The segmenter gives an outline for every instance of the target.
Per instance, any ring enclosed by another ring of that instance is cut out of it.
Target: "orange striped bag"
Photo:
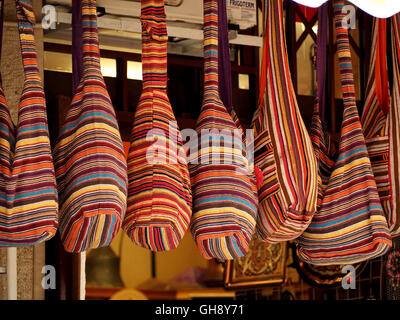
[[[74,90],[74,94],[71,106],[67,114],[54,150],[54,157],[58,187],[60,198],[60,234],[65,250],[69,252],[81,252],[93,248],[109,245],[119,230],[126,210],[127,179],[127,171],[124,150],[114,110],[101,73],[97,23],[96,0],[77,0],[73,2],[74,12],[81,13],[82,33],[81,45],[83,50],[82,61],[82,76],[78,85]]]
[[[308,228],[297,240],[297,252],[301,260],[314,265],[329,265],[352,264],[367,260],[385,254],[391,246],[391,238],[380,201],[369,158],[363,134],[356,104],[350,45],[349,41],[348,30],[344,28],[342,22],[345,18],[343,11],[344,1],[335,0],[334,5],[337,46],[344,106],[343,119],[337,156],[332,166],[326,166],[329,171],[320,191],[321,198],[318,206],[318,210]],[[315,149],[319,165],[322,166],[330,155],[324,153],[325,149]],[[326,135],[323,126],[320,125],[315,140],[320,140],[322,145],[326,144],[324,140]],[[318,117],[319,113],[315,112],[313,117]]]
[[[246,157],[241,133],[219,97],[218,58],[218,0],[204,0],[204,90],[203,103],[196,127],[198,140],[190,145],[189,169],[191,177],[193,196],[193,215],[191,223],[192,234],[202,255],[207,259],[216,258],[224,260],[233,259],[244,256],[249,248],[249,244],[255,228],[257,207],[256,188],[248,169],[248,162]]]
[[[164,0],[142,0],[141,7],[142,37],[143,91],[135,115],[128,158],[128,176],[129,180],[128,195],[128,209],[123,225],[124,229],[135,244],[154,251],[162,251],[176,249],[190,224],[192,199],[187,162],[181,136],[167,94],[167,41],[166,18],[164,8]]]
[[[0,240],[0,246],[22,246],[33,245],[51,238],[56,233],[58,222],[57,218],[58,208],[56,182],[50,145],[46,112],[45,96],[39,72],[34,34],[35,19],[31,1],[17,1],[16,6],[19,36],[25,80],[18,108],[18,123],[16,128],[13,124],[1,84],[0,85]],[[0,4],[1,15],[0,36],[3,30],[4,0]]]
[[[399,120],[397,111],[400,104],[394,99],[390,99],[388,72],[386,57],[387,51],[386,35],[387,23],[386,19],[375,19],[373,29],[373,35],[372,48],[366,99],[361,120],[368,150],[383,209],[386,215],[392,236],[400,235],[400,214],[398,212],[400,197],[396,194],[396,190],[399,190],[399,149],[400,145],[398,128]],[[396,49],[396,43],[394,40],[392,48]],[[396,18],[394,17],[392,22],[396,23]],[[396,81],[396,74],[394,71],[394,80]],[[393,36],[397,32],[393,29]]]
[[[313,150],[311,141],[301,116],[297,103],[291,79],[285,43],[283,20],[282,0],[266,0],[267,23],[263,53],[259,106],[253,118],[254,138],[254,154],[255,164],[262,172],[263,180],[258,192],[259,202],[257,225],[257,234],[261,240],[273,243],[295,239],[308,227],[316,210],[317,200],[318,180],[317,165]]]

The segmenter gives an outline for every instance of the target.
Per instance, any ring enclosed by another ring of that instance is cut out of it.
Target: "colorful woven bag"
[[[290,73],[286,50],[283,23],[282,0],[268,0],[266,4],[267,10],[267,22],[260,83],[261,83],[259,105],[253,119],[254,137],[254,154],[255,164],[262,172],[263,180],[258,192],[259,200],[259,206],[257,224],[257,234],[262,240],[272,243],[294,239],[298,237],[308,226],[316,210],[318,177],[316,160],[314,155],[311,141],[303,121],[297,104]]]
[[[358,114],[356,103],[348,30],[343,27],[342,22],[345,18],[343,11],[344,1],[335,1],[334,6],[337,44],[344,105],[343,120],[337,158],[332,167],[327,166],[323,167],[331,170],[327,183],[320,191],[321,199],[316,213],[309,227],[297,241],[297,252],[301,260],[314,265],[352,264],[367,260],[384,254],[391,247],[391,239],[384,214],[380,202]],[[322,149],[316,149],[316,154],[320,167],[330,155],[325,154]],[[321,125],[319,135],[313,139],[320,139],[322,145],[327,145],[324,139],[326,135]],[[313,117],[318,117],[319,113],[315,112]],[[323,184],[325,179],[321,179]]]
[[[71,106],[67,114],[54,150],[54,157],[60,202],[60,234],[65,250],[69,252],[81,252],[89,249],[108,245],[119,231],[126,208],[127,180],[127,172],[123,146],[114,110],[101,73],[97,23],[96,0],[73,1],[73,6],[79,6],[81,14],[82,36],[81,43],[83,50],[82,76],[78,85],[75,90]]]
[[[36,47],[34,37],[34,29],[35,19],[31,1],[15,1],[16,5],[19,35],[25,80],[18,110],[18,124],[16,128],[13,124],[2,87],[0,83],[0,207],[0,246],[22,246],[33,245],[51,238],[56,233],[58,222],[57,218],[58,208],[56,182],[49,138],[46,110],[45,97],[38,66]],[[1,11],[0,42],[2,33],[4,13],[4,0],[0,2]]]
[[[251,180],[241,134],[219,97],[218,58],[218,2],[214,0],[204,0],[204,92],[202,109],[196,127],[199,140],[190,145],[190,162],[189,167],[191,176],[193,196],[193,215],[191,223],[192,234],[202,255],[207,259],[216,258],[224,260],[242,257],[247,253],[256,222],[257,201],[256,196],[256,188]]]
[[[164,8],[164,0],[142,0],[141,16],[142,32],[143,91],[135,115],[130,148],[128,158],[128,176],[129,180],[128,197],[128,209],[123,225],[124,229],[135,244],[156,251],[161,251],[175,249],[189,227],[192,201],[190,179],[185,152],[183,148],[182,138],[167,95],[167,41],[166,18]]]
[[[399,197],[393,190],[399,190],[399,166],[392,161],[399,156],[398,148],[400,147],[399,140],[398,125],[400,122],[392,122],[399,115],[397,110],[400,105],[394,100],[390,101],[387,61],[386,62],[387,46],[386,40],[387,32],[387,26],[386,19],[374,19],[372,48],[366,99],[361,120],[362,125],[371,162],[382,206],[386,215],[392,236],[400,235],[400,216],[396,208],[400,207]],[[393,44],[395,49],[395,41]],[[394,152],[390,152],[391,148]]]

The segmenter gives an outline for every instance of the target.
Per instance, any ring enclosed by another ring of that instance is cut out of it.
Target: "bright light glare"
[[[128,61],[127,68],[128,68],[127,73],[127,75],[128,79],[135,80],[142,80],[142,64],[141,62],[133,61]]]
[[[375,17],[382,18],[387,18],[392,16],[400,11],[400,0],[348,0],[352,3],[364,11],[371,15]],[[328,0],[291,0],[293,1],[306,6],[315,8],[320,6]]]

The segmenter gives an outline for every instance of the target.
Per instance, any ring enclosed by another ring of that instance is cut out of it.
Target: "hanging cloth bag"
[[[74,39],[81,43],[83,51],[82,58],[82,74],[79,84],[74,91],[73,99],[67,114],[54,150],[54,157],[58,187],[60,198],[60,234],[65,250],[69,252],[81,252],[90,249],[109,245],[119,230],[126,210],[127,176],[126,163],[123,146],[114,110],[101,73],[97,23],[96,0],[73,1],[74,13],[81,13],[82,39]]]
[[[196,127],[198,140],[190,144],[190,158],[189,167],[191,176],[193,196],[193,214],[191,224],[192,234],[202,255],[207,259],[216,258],[223,260],[239,258],[247,253],[252,235],[254,231],[257,207],[256,186],[252,183],[248,168],[241,134],[219,97],[218,58],[218,0],[204,0],[204,88],[203,103]]]
[[[24,85],[18,109],[18,123],[16,129],[12,121],[0,80],[0,194],[0,246],[24,246],[33,245],[49,239],[56,233],[58,222],[57,216],[58,208],[56,182],[49,138],[45,98],[38,65],[37,54],[34,36],[34,29],[35,19],[31,1],[15,1],[16,6],[18,27],[24,75]],[[4,0],[0,2],[1,12],[0,41],[3,29],[4,9]]]
[[[192,199],[189,173],[181,136],[167,93],[167,39],[166,18],[164,8],[164,0],[141,0],[142,41],[143,85],[141,97],[135,115],[131,143],[128,156],[128,209],[123,225],[124,229],[135,244],[154,251],[162,251],[176,249],[188,228],[190,223]]]
[[[297,253],[300,259],[310,264],[319,265],[352,264],[367,260],[384,254],[391,246],[391,239],[384,214],[380,202],[363,134],[356,104],[348,30],[343,27],[342,22],[345,18],[343,11],[344,1],[334,1],[334,8],[340,75],[344,105],[343,121],[337,157],[326,185],[322,192],[322,199],[319,204],[318,211],[315,215],[308,229],[297,239],[298,243]],[[321,150],[315,150],[319,162],[330,155],[322,154]],[[325,133],[321,132],[318,138],[323,141]],[[314,112],[314,117],[318,116],[318,112]]]
[[[394,161],[398,156],[399,141],[397,125],[392,121],[398,117],[397,110],[400,105],[395,105],[396,101],[390,99],[387,62],[386,59],[387,48],[386,37],[387,24],[386,19],[375,19],[373,29],[372,49],[367,88],[367,94],[362,116],[361,121],[372,166],[382,206],[386,216],[392,236],[400,235],[400,217],[398,211],[400,198],[392,191],[399,190],[399,170],[397,161],[397,169]],[[391,148],[390,141],[394,144]],[[392,154],[389,149],[394,151]]]
[[[259,205],[257,224],[257,234],[262,240],[273,243],[295,239],[307,228],[316,210],[318,177],[316,160],[313,151],[312,144],[298,107],[290,73],[286,50],[283,23],[282,0],[268,0],[266,4],[267,16],[267,22],[261,72],[259,107],[254,115],[252,127],[254,128],[254,153],[255,165],[262,171],[262,184],[258,191]]]

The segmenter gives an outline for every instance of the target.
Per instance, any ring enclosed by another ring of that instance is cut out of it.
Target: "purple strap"
[[[228,112],[231,113],[232,107],[233,106],[232,99],[231,69],[230,54],[229,48],[228,29],[226,6],[226,0],[218,0],[218,31],[218,52],[219,50],[218,59],[219,88],[220,97]]]
[[[4,0],[0,0],[0,61],[1,59],[2,48],[3,38],[3,34],[4,16]],[[0,83],[1,81],[1,73],[0,75]]]
[[[73,84],[73,91],[74,93],[81,79],[83,70],[83,50],[82,45],[83,47],[82,37],[83,33],[82,32],[82,0],[72,0],[72,55],[73,67],[72,78]]]
[[[318,17],[318,27],[317,50],[317,69],[316,73],[318,89],[318,93],[319,111],[321,122],[325,124],[326,97],[326,75],[327,65],[326,67],[327,59],[327,37],[328,15],[328,3],[326,3],[319,8]]]

